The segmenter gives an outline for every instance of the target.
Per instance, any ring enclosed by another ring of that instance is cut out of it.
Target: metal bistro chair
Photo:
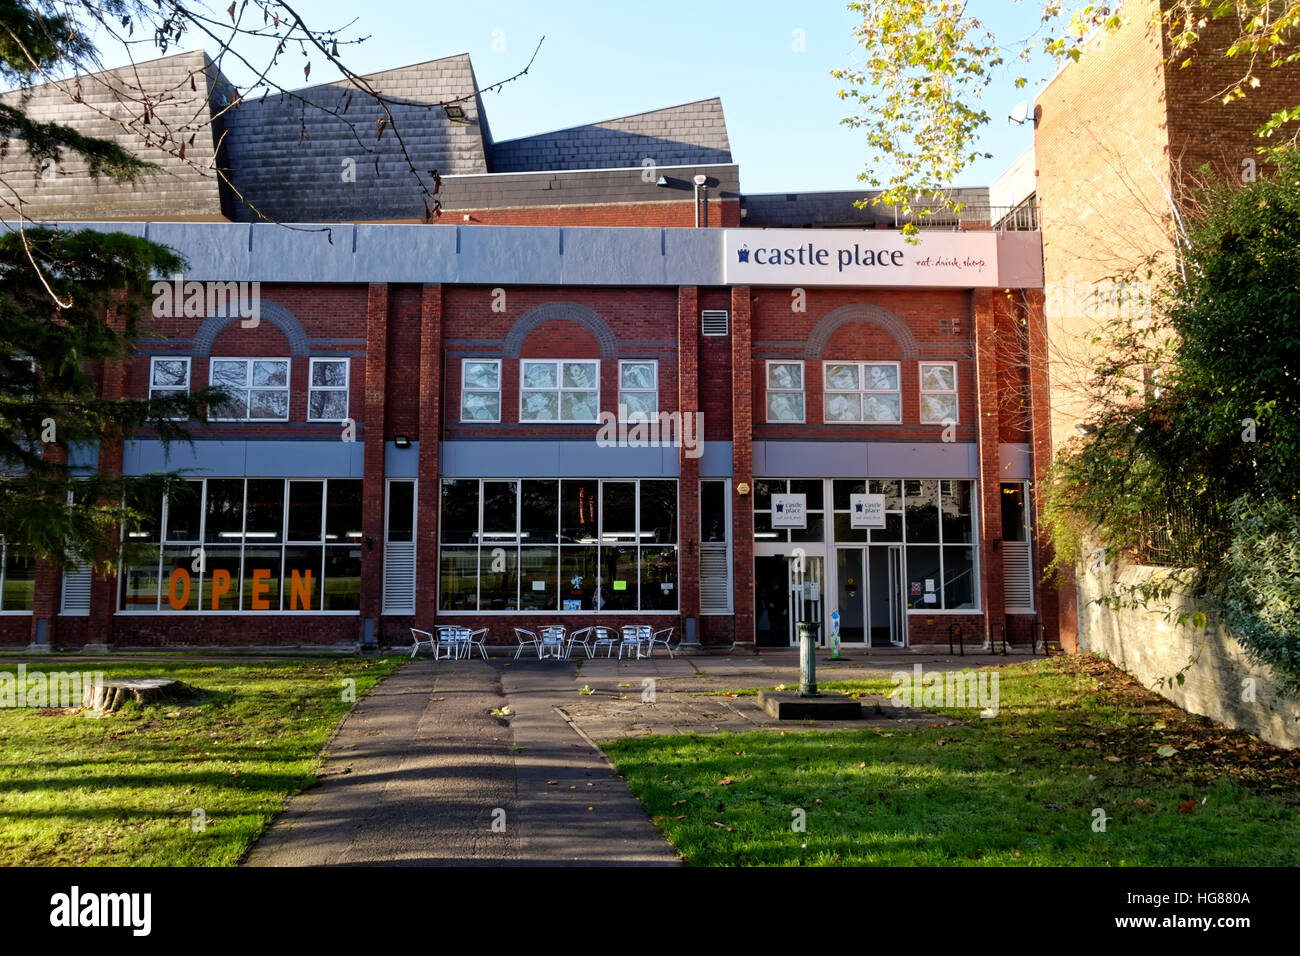
[[[673,652],[672,637],[675,631],[675,627],[669,627],[654,632],[651,637],[647,651],[647,657],[652,657],[653,648],[656,646],[662,646],[669,654],[671,660],[673,657]]]
[[[488,657],[486,653],[485,644],[486,637],[489,632],[489,628],[484,627],[477,630],[471,631],[467,634],[466,641],[466,657],[472,657],[472,652],[476,648],[480,651],[483,660],[487,661]]]
[[[529,630],[518,628],[514,628],[517,639],[519,643],[516,652],[515,659],[518,660],[523,650],[527,646],[531,646],[538,651],[540,658],[540,653],[539,640],[537,634]]]
[[[566,629],[563,625],[547,625],[537,629],[540,636],[539,658],[545,658],[552,655],[556,660],[564,659],[566,647],[565,643]]]
[[[581,645],[586,652],[589,659],[594,656],[590,642],[593,627],[586,627],[574,631],[570,633],[565,653],[566,660],[571,655],[575,645]]]
[[[411,653],[411,659],[415,657],[421,645],[426,645],[436,654],[436,641],[433,634],[428,631],[417,629],[412,626],[411,631],[413,642]]]
[[[647,625],[627,625],[622,628],[622,638],[619,648],[619,659],[622,660],[624,649],[628,650],[630,656],[633,649],[638,660],[642,657],[642,646],[648,644],[651,639],[651,627]]]
[[[618,644],[619,640],[612,628],[604,626],[594,626],[592,629],[592,639],[593,649],[598,649],[602,646],[607,647],[607,658],[612,655],[613,648]]]
[[[437,645],[435,649],[435,659],[441,659],[441,652],[444,648],[448,651],[447,658],[452,659],[459,659],[468,649],[468,628],[457,626],[439,626],[437,630]]]

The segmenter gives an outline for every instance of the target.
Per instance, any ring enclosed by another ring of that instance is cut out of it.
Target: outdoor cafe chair
[[[421,645],[426,645],[436,654],[436,643],[433,634],[427,631],[418,629],[412,627],[411,630],[413,641],[411,652],[411,659],[415,657]]]
[[[435,649],[435,659],[440,659],[442,649],[446,648],[448,658],[460,659],[462,652],[467,652],[469,629],[450,625],[437,627],[437,645]]]
[[[592,631],[593,638],[592,641],[594,650],[604,645],[607,649],[607,657],[611,656],[613,649],[617,644],[619,639],[611,628],[604,626],[593,626]]]
[[[575,644],[583,647],[589,658],[593,657],[593,653],[590,642],[592,627],[586,627],[574,631],[569,635],[565,655],[566,659],[570,656],[573,650]]]
[[[531,646],[538,651],[540,658],[540,653],[539,640],[537,634],[529,630],[518,628],[514,628],[517,639],[519,643],[516,652],[515,659],[518,660],[525,646]]]
[[[651,657],[654,646],[661,646],[669,653],[670,659],[673,657],[672,637],[675,630],[673,626],[654,632],[651,637],[647,651],[647,657]]]
[[[469,632],[466,641],[466,653],[467,657],[472,657],[473,649],[477,648],[480,652],[483,660],[487,661],[488,657],[485,648],[485,640],[490,628],[485,627]]]
[[[643,656],[641,650],[643,644],[648,644],[651,639],[651,628],[647,625],[627,625],[622,628],[622,640],[619,646],[619,659],[622,660],[624,649],[628,650],[630,656],[634,649],[638,659]]]
[[[539,657],[553,656],[557,659],[564,659],[566,647],[565,642],[566,628],[561,625],[548,625],[537,628],[540,636]]]

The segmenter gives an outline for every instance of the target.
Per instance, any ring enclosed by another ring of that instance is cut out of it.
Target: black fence
[[[1209,568],[1219,563],[1227,552],[1230,540],[1230,524],[1225,510],[1203,497],[1172,504],[1160,511],[1144,514],[1142,532],[1136,551],[1136,558],[1142,564],[1173,567]]]

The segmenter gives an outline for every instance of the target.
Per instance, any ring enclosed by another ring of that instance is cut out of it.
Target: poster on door
[[[850,499],[851,530],[882,529],[886,527],[885,506],[885,496],[881,494],[851,494]]]
[[[772,505],[771,524],[772,528],[801,529],[806,529],[806,494],[772,494],[771,499]]]

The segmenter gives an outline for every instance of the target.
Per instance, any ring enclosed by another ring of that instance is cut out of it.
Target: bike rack
[[[954,633],[955,631],[955,637],[961,656],[964,656],[964,646],[962,625],[955,623],[949,625],[949,654],[953,654]]]
[[[1007,656],[1006,631],[1005,623],[995,623],[991,625],[990,642],[990,652],[993,652],[997,643],[1001,642],[1001,656]],[[993,636],[994,632],[1001,635],[999,639]]]
[[[1031,626],[1031,654],[1036,650],[1039,640],[1041,639],[1043,648],[1044,656],[1051,657],[1050,648],[1046,637],[1045,626],[1041,621],[1035,621]]]

